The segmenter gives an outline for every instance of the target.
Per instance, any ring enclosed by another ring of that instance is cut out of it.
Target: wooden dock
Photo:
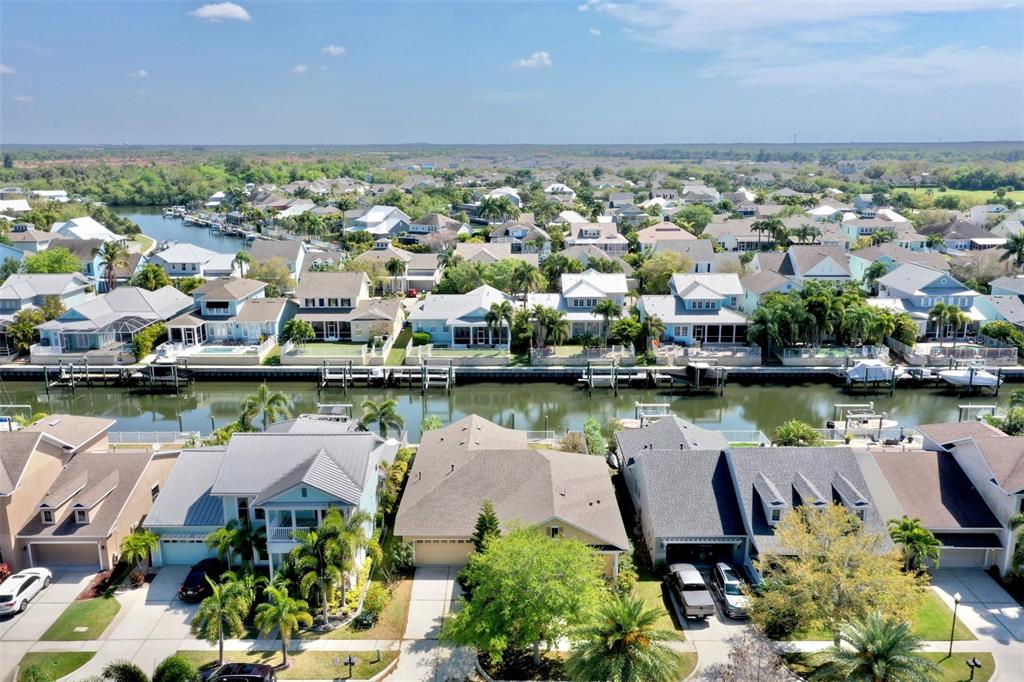
[[[86,360],[81,363],[61,363],[55,367],[49,366],[43,366],[44,382],[47,394],[53,389],[58,389],[75,391],[77,387],[112,386],[123,385],[127,383],[128,371],[124,368],[107,367],[91,368]]]
[[[318,393],[332,387],[341,387],[346,393],[351,386],[372,386],[419,387],[422,393],[432,388],[441,388],[450,393],[455,384],[455,367],[450,363],[446,366],[407,366],[396,367],[358,366],[351,361],[340,365],[333,365],[326,362],[319,368],[318,385]]]

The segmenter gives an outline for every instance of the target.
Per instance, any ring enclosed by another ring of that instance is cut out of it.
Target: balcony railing
[[[296,542],[292,535],[294,531],[307,530],[310,528],[304,527],[279,526],[269,528],[267,534],[268,541],[273,542]]]

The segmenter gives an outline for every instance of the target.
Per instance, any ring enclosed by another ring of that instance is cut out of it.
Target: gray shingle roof
[[[258,240],[251,245],[250,253],[254,260],[259,261],[265,261],[274,258],[280,258],[288,262],[293,262],[297,260],[302,250],[303,243],[298,240]]]
[[[162,486],[159,494],[144,522],[144,527],[221,526],[225,523],[222,500],[211,495],[211,489],[224,458],[225,447],[216,447],[182,451],[174,467]]]
[[[1006,320],[1015,324],[1019,324],[1024,323],[1024,303],[1018,295],[1001,295],[999,296],[984,296],[979,298],[984,300],[996,310]]]
[[[245,278],[230,278],[224,277],[208,281],[193,291],[193,294],[199,294],[204,300],[221,301],[235,301],[255,293],[267,287],[266,282]]]
[[[1024,277],[1010,277],[1004,276],[995,279],[990,282],[990,286],[999,288],[1014,292],[1018,295],[1024,295]]]
[[[0,495],[8,495],[17,487],[24,471],[41,437],[40,433],[22,431],[20,432],[0,432]]]
[[[367,276],[360,272],[309,272],[304,274],[296,289],[294,296],[301,302],[303,298],[347,298],[352,300],[353,304],[358,299]]]
[[[948,272],[916,263],[904,263],[882,277],[878,279],[878,284],[887,288],[913,295],[921,295],[925,290],[932,291],[947,291],[954,293],[972,291],[952,277]]]
[[[61,447],[68,446],[74,451],[82,447],[101,434],[109,430],[117,421],[109,419],[65,414],[51,414],[25,428],[24,431],[43,433],[45,437]]]
[[[945,223],[934,224],[922,227],[918,230],[920,234],[927,236],[933,234],[937,234],[948,240],[961,240],[968,239],[993,237],[992,233],[980,226],[969,221],[956,219]]]
[[[699,427],[674,415],[668,415],[640,428],[624,429],[615,433],[615,439],[618,446],[617,452],[624,461],[644,450],[720,450],[729,448],[728,440],[719,432]]]

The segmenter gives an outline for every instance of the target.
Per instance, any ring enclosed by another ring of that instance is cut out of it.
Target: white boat
[[[846,376],[849,381],[857,383],[862,382],[887,382],[892,380],[894,376],[898,379],[902,377],[903,373],[902,369],[887,364],[883,361],[878,359],[866,359],[860,361],[855,365],[846,370]]]
[[[966,368],[964,369],[953,369],[940,371],[938,374],[939,378],[954,386],[989,388],[998,387],[1002,382],[1001,378],[983,369]]]

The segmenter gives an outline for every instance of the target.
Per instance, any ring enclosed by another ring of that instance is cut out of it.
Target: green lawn
[[[965,682],[970,679],[970,669],[966,666],[966,662],[969,658],[976,657],[983,667],[976,671],[974,677],[974,682],[986,682],[993,675],[995,663],[992,654],[986,652],[972,653],[968,652],[960,653],[954,653],[952,657],[948,657],[943,653],[930,653],[922,653],[922,656],[937,663],[939,667],[930,677],[931,682]],[[787,666],[794,672],[803,677],[809,677],[815,668],[808,665],[806,655],[797,654],[787,656]]]
[[[139,249],[141,253],[146,253],[156,246],[156,240],[144,234],[138,234],[130,240],[139,245]]]
[[[935,592],[929,588],[926,592],[925,596],[913,619],[913,633],[928,641],[940,641],[949,639],[953,613],[941,600]],[[784,639],[796,641],[802,640],[821,641],[828,641],[832,639],[832,634],[822,628],[794,632]],[[958,617],[954,634],[954,640],[971,640],[977,639]]]
[[[297,346],[301,355],[313,357],[335,357],[357,359],[362,359],[362,348],[366,345],[361,343],[341,343],[309,342]]]
[[[937,197],[945,195],[953,195],[965,199],[971,205],[987,203],[989,199],[995,196],[994,191],[990,190],[963,190],[949,189],[944,192],[939,192],[937,188],[931,188],[931,196],[933,200]],[[916,197],[928,195],[929,188],[894,188],[893,191],[904,190]],[[1020,190],[1009,192],[1005,195],[1018,202],[1024,202],[1024,191]]]
[[[379,662],[375,651],[330,652],[326,651],[306,651],[289,654],[290,668],[276,671],[278,679],[323,680],[369,679],[381,671],[398,655],[398,651],[382,651]],[[281,663],[281,651],[272,651],[248,652],[234,651],[226,653],[226,661],[246,663],[262,663],[277,666]],[[217,661],[217,651],[180,650],[176,653],[189,659],[200,668]],[[334,663],[336,658],[343,660],[347,655],[354,655],[358,660],[358,664],[353,668],[353,678],[347,678],[347,666]]]
[[[643,598],[650,608],[658,609],[663,612],[657,623],[657,628],[676,631],[680,640],[685,639],[683,631],[677,627],[670,610],[671,603],[667,601],[662,589],[663,582],[660,577],[653,574],[644,565],[638,565],[637,569],[639,578],[634,591]]]
[[[681,652],[680,654],[683,659],[683,667],[680,679],[685,679],[691,675],[697,666],[698,660],[698,655],[694,652]]]
[[[475,349],[471,348],[467,349],[437,348],[436,347],[431,350],[431,358],[477,358],[504,357],[508,355],[508,352],[502,349],[493,349],[485,348]]]
[[[99,639],[102,634],[119,611],[121,606],[117,599],[111,596],[72,602],[42,637],[42,641],[78,641]],[[76,631],[76,628],[87,628],[83,631]]]
[[[19,681],[25,678],[23,674],[25,670],[33,666],[40,666],[48,675],[50,679],[56,680],[75,671],[85,664],[94,657],[95,652],[87,651],[80,652],[39,652],[25,653],[20,662],[20,668]]]
[[[382,613],[375,626],[369,629],[363,630],[356,629],[350,625],[323,633],[312,631],[303,633],[304,638],[338,639],[347,640],[399,640],[403,638],[409,611],[412,582],[411,578],[397,582],[391,601]]]

